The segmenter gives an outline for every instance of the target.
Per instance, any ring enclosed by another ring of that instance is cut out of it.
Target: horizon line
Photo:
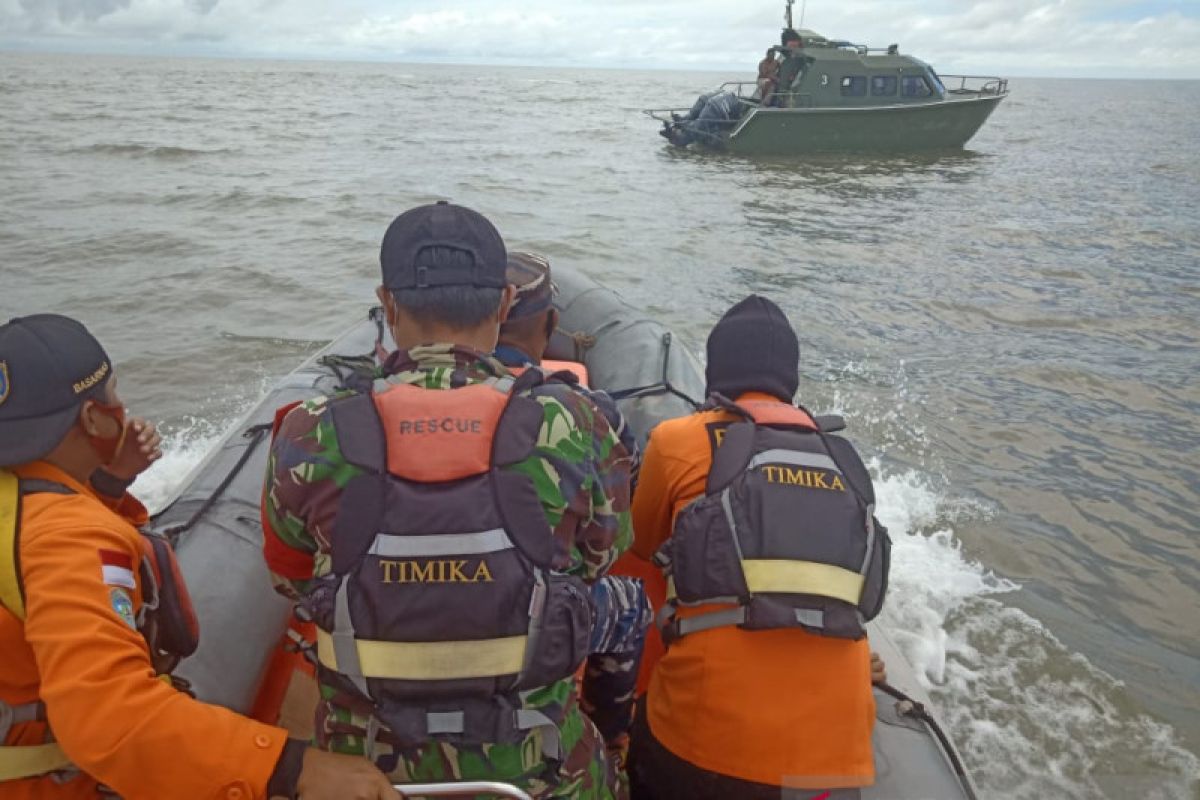
[[[401,58],[304,54],[203,52],[165,53],[153,49],[120,51],[107,49],[48,48],[44,46],[0,42],[0,54],[129,58],[154,58],[180,60],[251,61],[305,63],[389,64],[419,66],[478,67],[586,70],[674,72],[717,72],[750,70],[745,65],[679,65],[675,66],[643,64],[639,65],[575,62],[533,62],[518,58],[484,57],[478,60],[460,60],[454,56],[438,56]],[[1038,80],[1200,81],[1200,76],[1138,76],[1126,77],[1106,75],[1007,73],[990,69],[972,69],[970,73]],[[938,70],[938,74],[957,74]]]

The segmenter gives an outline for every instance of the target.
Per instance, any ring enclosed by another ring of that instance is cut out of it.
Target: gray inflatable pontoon
[[[198,651],[177,672],[190,681],[199,698],[246,713],[253,705],[264,670],[289,621],[290,605],[273,591],[262,557],[259,502],[274,409],[291,402],[336,390],[351,365],[373,362],[379,341],[386,349],[391,345],[377,310],[281,381],[184,481],[173,501],[154,518],[151,526],[172,536],[200,621],[202,633]],[[574,335],[557,334],[546,357],[585,362],[593,385],[615,395],[629,424],[643,441],[658,421],[691,413],[704,393],[703,369],[693,354],[666,329],[628,306],[618,295],[577,272],[555,266],[561,329]],[[970,781],[962,772],[958,755],[925,711],[931,705],[913,670],[878,622],[869,624],[870,645],[885,659],[892,685],[903,701],[876,689],[877,713],[874,742],[877,783],[861,794],[869,800],[953,800],[975,796]]]

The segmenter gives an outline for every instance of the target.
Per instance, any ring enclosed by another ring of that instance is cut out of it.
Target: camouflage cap
[[[549,262],[544,256],[528,252],[515,251],[508,254],[506,277],[508,284],[516,286],[516,294],[508,316],[510,321],[535,315],[550,307],[558,290],[552,280]]]

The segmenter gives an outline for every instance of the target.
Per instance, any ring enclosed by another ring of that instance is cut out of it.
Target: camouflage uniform
[[[592,583],[601,577],[632,541],[629,508],[630,457],[605,418],[581,394],[555,383],[531,391],[545,411],[536,454],[510,467],[533,480],[556,541],[555,567]],[[272,446],[264,495],[267,561],[281,592],[297,600],[311,579],[331,572],[329,539],[343,486],[362,472],[342,457],[325,397],[306,402],[286,416]],[[533,729],[520,745],[495,744],[467,750],[435,741],[410,751],[392,752],[383,734],[374,754],[397,782],[472,780],[511,781],[537,797],[611,798],[623,793],[599,733],[580,708],[573,680],[567,679],[523,695],[524,708],[565,710],[559,730],[563,759],[555,776],[542,757],[541,730]],[[381,369],[389,381],[436,389],[455,388],[507,373],[503,365],[489,356],[451,345],[431,345],[393,354]],[[316,723],[317,745],[336,752],[366,754],[365,735],[371,716],[367,702],[323,681]]]
[[[638,673],[647,630],[653,618],[653,612],[640,579],[624,576],[605,575],[592,586],[592,598],[595,608],[594,624],[582,691],[583,706],[617,756],[623,754],[632,722]],[[640,454],[636,437],[625,421],[615,401],[604,391],[576,387],[604,416],[631,457],[631,490],[635,483]],[[528,355],[514,345],[502,344],[495,350],[495,356],[508,367],[530,367],[535,363]]]

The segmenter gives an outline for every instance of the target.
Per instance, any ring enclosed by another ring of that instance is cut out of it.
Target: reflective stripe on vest
[[[741,562],[747,586],[751,593],[772,593],[817,595],[832,598],[856,605],[860,602],[865,579],[863,575],[837,566],[817,562],[770,559],[746,559]],[[676,595],[673,578],[669,578],[667,598],[680,605],[690,606],[737,603],[739,598],[731,596],[712,597],[690,602],[679,601]]]
[[[860,602],[864,581],[863,575],[836,566],[814,562],[779,560],[758,560],[750,559],[742,562],[748,588],[753,593],[782,593],[819,595],[840,600],[856,606]]]
[[[21,620],[25,619],[25,609],[20,583],[17,533],[20,511],[20,493],[19,480],[16,475],[4,470],[0,470],[0,605]]]
[[[333,635],[317,629],[318,657],[324,666],[339,673],[377,679],[433,681],[494,677],[520,673],[525,660],[528,635],[485,640],[437,642],[393,642],[356,639],[354,643],[357,652],[358,668],[352,672],[348,665],[340,663],[336,655]]]
[[[487,554],[513,548],[514,545],[504,528],[496,528],[485,531],[471,533],[428,535],[417,537],[378,533],[368,553],[375,556],[383,556],[392,558]]]

